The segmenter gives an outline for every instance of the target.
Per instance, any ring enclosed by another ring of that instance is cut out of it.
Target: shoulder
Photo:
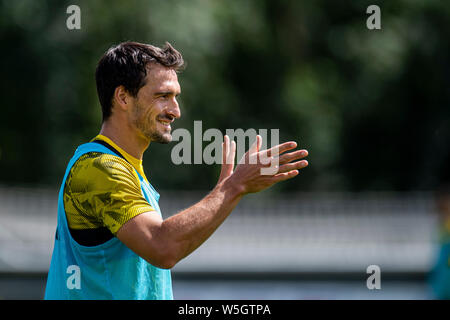
[[[112,191],[124,188],[140,189],[140,185],[139,178],[133,166],[121,157],[109,154],[96,152],[90,152],[81,156],[75,163],[71,169],[65,185],[70,188],[73,192],[79,192],[84,193],[90,191],[98,192],[107,191],[112,192]]]
[[[126,221],[141,213],[155,210],[149,204],[144,197],[141,190],[140,180],[134,167],[124,159],[114,155],[96,152],[90,152],[83,155],[76,161],[67,178],[64,190],[64,201],[67,213],[74,222],[77,219],[93,219],[98,225],[105,226],[114,234]]]
[[[75,163],[71,170],[72,174],[79,176],[83,176],[87,178],[92,178],[96,176],[103,176],[113,178],[120,176],[137,177],[136,171],[131,164],[121,157],[109,154],[96,152],[90,152],[81,156]]]

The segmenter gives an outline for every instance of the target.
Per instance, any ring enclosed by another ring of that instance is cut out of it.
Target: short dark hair
[[[133,96],[136,97],[139,89],[145,85],[145,78],[147,74],[147,64],[151,62],[158,63],[166,67],[172,68],[176,71],[180,71],[184,66],[184,61],[182,55],[174,48],[167,41],[162,49],[161,48],[148,44],[127,41],[119,44],[110,48],[101,58],[97,66],[95,76],[98,95],[102,110],[103,121],[107,120],[110,116],[112,112],[112,99],[116,88],[121,85]]]

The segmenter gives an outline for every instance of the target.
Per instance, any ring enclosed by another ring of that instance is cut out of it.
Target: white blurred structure
[[[437,221],[433,202],[430,193],[393,194],[389,193],[326,193],[316,194],[302,193],[282,197],[273,195],[269,190],[260,194],[249,196],[242,201],[212,237],[191,255],[175,266],[173,272],[328,272],[350,272],[365,273],[367,266],[374,264],[380,266],[382,271],[405,273],[412,272],[426,273],[433,263],[437,228]],[[0,272],[21,272],[46,273],[49,266],[55,233],[58,190],[43,190],[0,187]],[[201,199],[207,193],[185,192],[161,192],[160,205],[165,218]]]

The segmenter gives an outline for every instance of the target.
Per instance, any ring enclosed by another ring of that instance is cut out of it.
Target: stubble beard
[[[135,110],[133,114],[133,120],[132,118],[133,125],[137,128],[139,132],[152,142],[155,142],[163,144],[169,144],[172,140],[172,136],[170,132],[159,132],[157,129],[157,118],[153,120],[153,123],[146,122],[146,116],[144,112],[144,108],[142,108],[137,102]],[[153,124],[153,130],[151,127],[151,124]]]

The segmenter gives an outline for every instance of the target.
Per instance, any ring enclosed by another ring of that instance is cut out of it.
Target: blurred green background
[[[62,1],[4,0],[0,2],[1,78],[2,104],[0,122],[0,182],[7,185],[58,186],[66,165],[76,146],[94,137],[100,129],[101,113],[96,94],[94,73],[97,61],[109,47],[122,41],[131,40],[162,46],[166,40],[183,53],[188,68],[179,76],[182,89],[180,100],[182,116],[173,127],[192,129],[194,120],[203,120],[203,130],[209,128],[280,129],[281,140],[293,139],[310,152],[310,166],[297,178],[276,187],[273,191],[348,191],[381,190],[402,191],[434,189],[443,179],[442,173],[449,161],[450,131],[450,3],[441,1],[401,0],[376,2],[381,8],[381,30],[368,30],[366,9],[374,1],[272,1],[264,0],[242,1],[143,1]],[[218,165],[174,165],[170,160],[170,146],[152,144],[144,157],[145,170],[155,187],[165,189],[209,189],[215,184],[219,170]],[[76,3],[81,9],[81,30],[68,30],[66,7]]]
[[[301,148],[309,149],[309,166],[296,178],[273,187],[258,195],[246,197],[211,239],[174,269],[174,290],[177,297],[193,299],[230,298],[308,299],[347,298],[422,299],[430,297],[427,279],[437,260],[439,245],[448,246],[450,228],[439,238],[442,227],[433,191],[450,180],[450,2],[434,0],[354,1],[280,1],[258,0],[234,1],[203,0],[181,1],[132,0],[126,1],[0,0],[0,89],[2,94],[0,125],[0,298],[42,298],[56,225],[57,190],[68,162],[77,146],[92,139],[101,129],[101,111],[96,92],[94,73],[98,60],[109,47],[130,40],[162,46],[167,40],[183,54],[188,67],[178,76],[182,89],[180,100],[182,118],[174,122],[173,129],[185,128],[193,133],[194,121],[203,120],[203,129],[280,129],[280,141],[296,140]],[[191,205],[215,185],[220,171],[219,165],[174,165],[170,159],[174,143],[167,145],[152,144],[143,157],[146,175],[161,194],[161,207],[165,217]],[[369,291],[366,286],[366,266],[378,264],[383,272],[383,291]],[[374,4],[381,8],[381,30],[368,30],[366,7]],[[81,8],[81,30],[69,30],[66,25],[68,6],[74,4]],[[442,259],[443,276],[435,281],[441,284],[450,279],[448,267]]]

